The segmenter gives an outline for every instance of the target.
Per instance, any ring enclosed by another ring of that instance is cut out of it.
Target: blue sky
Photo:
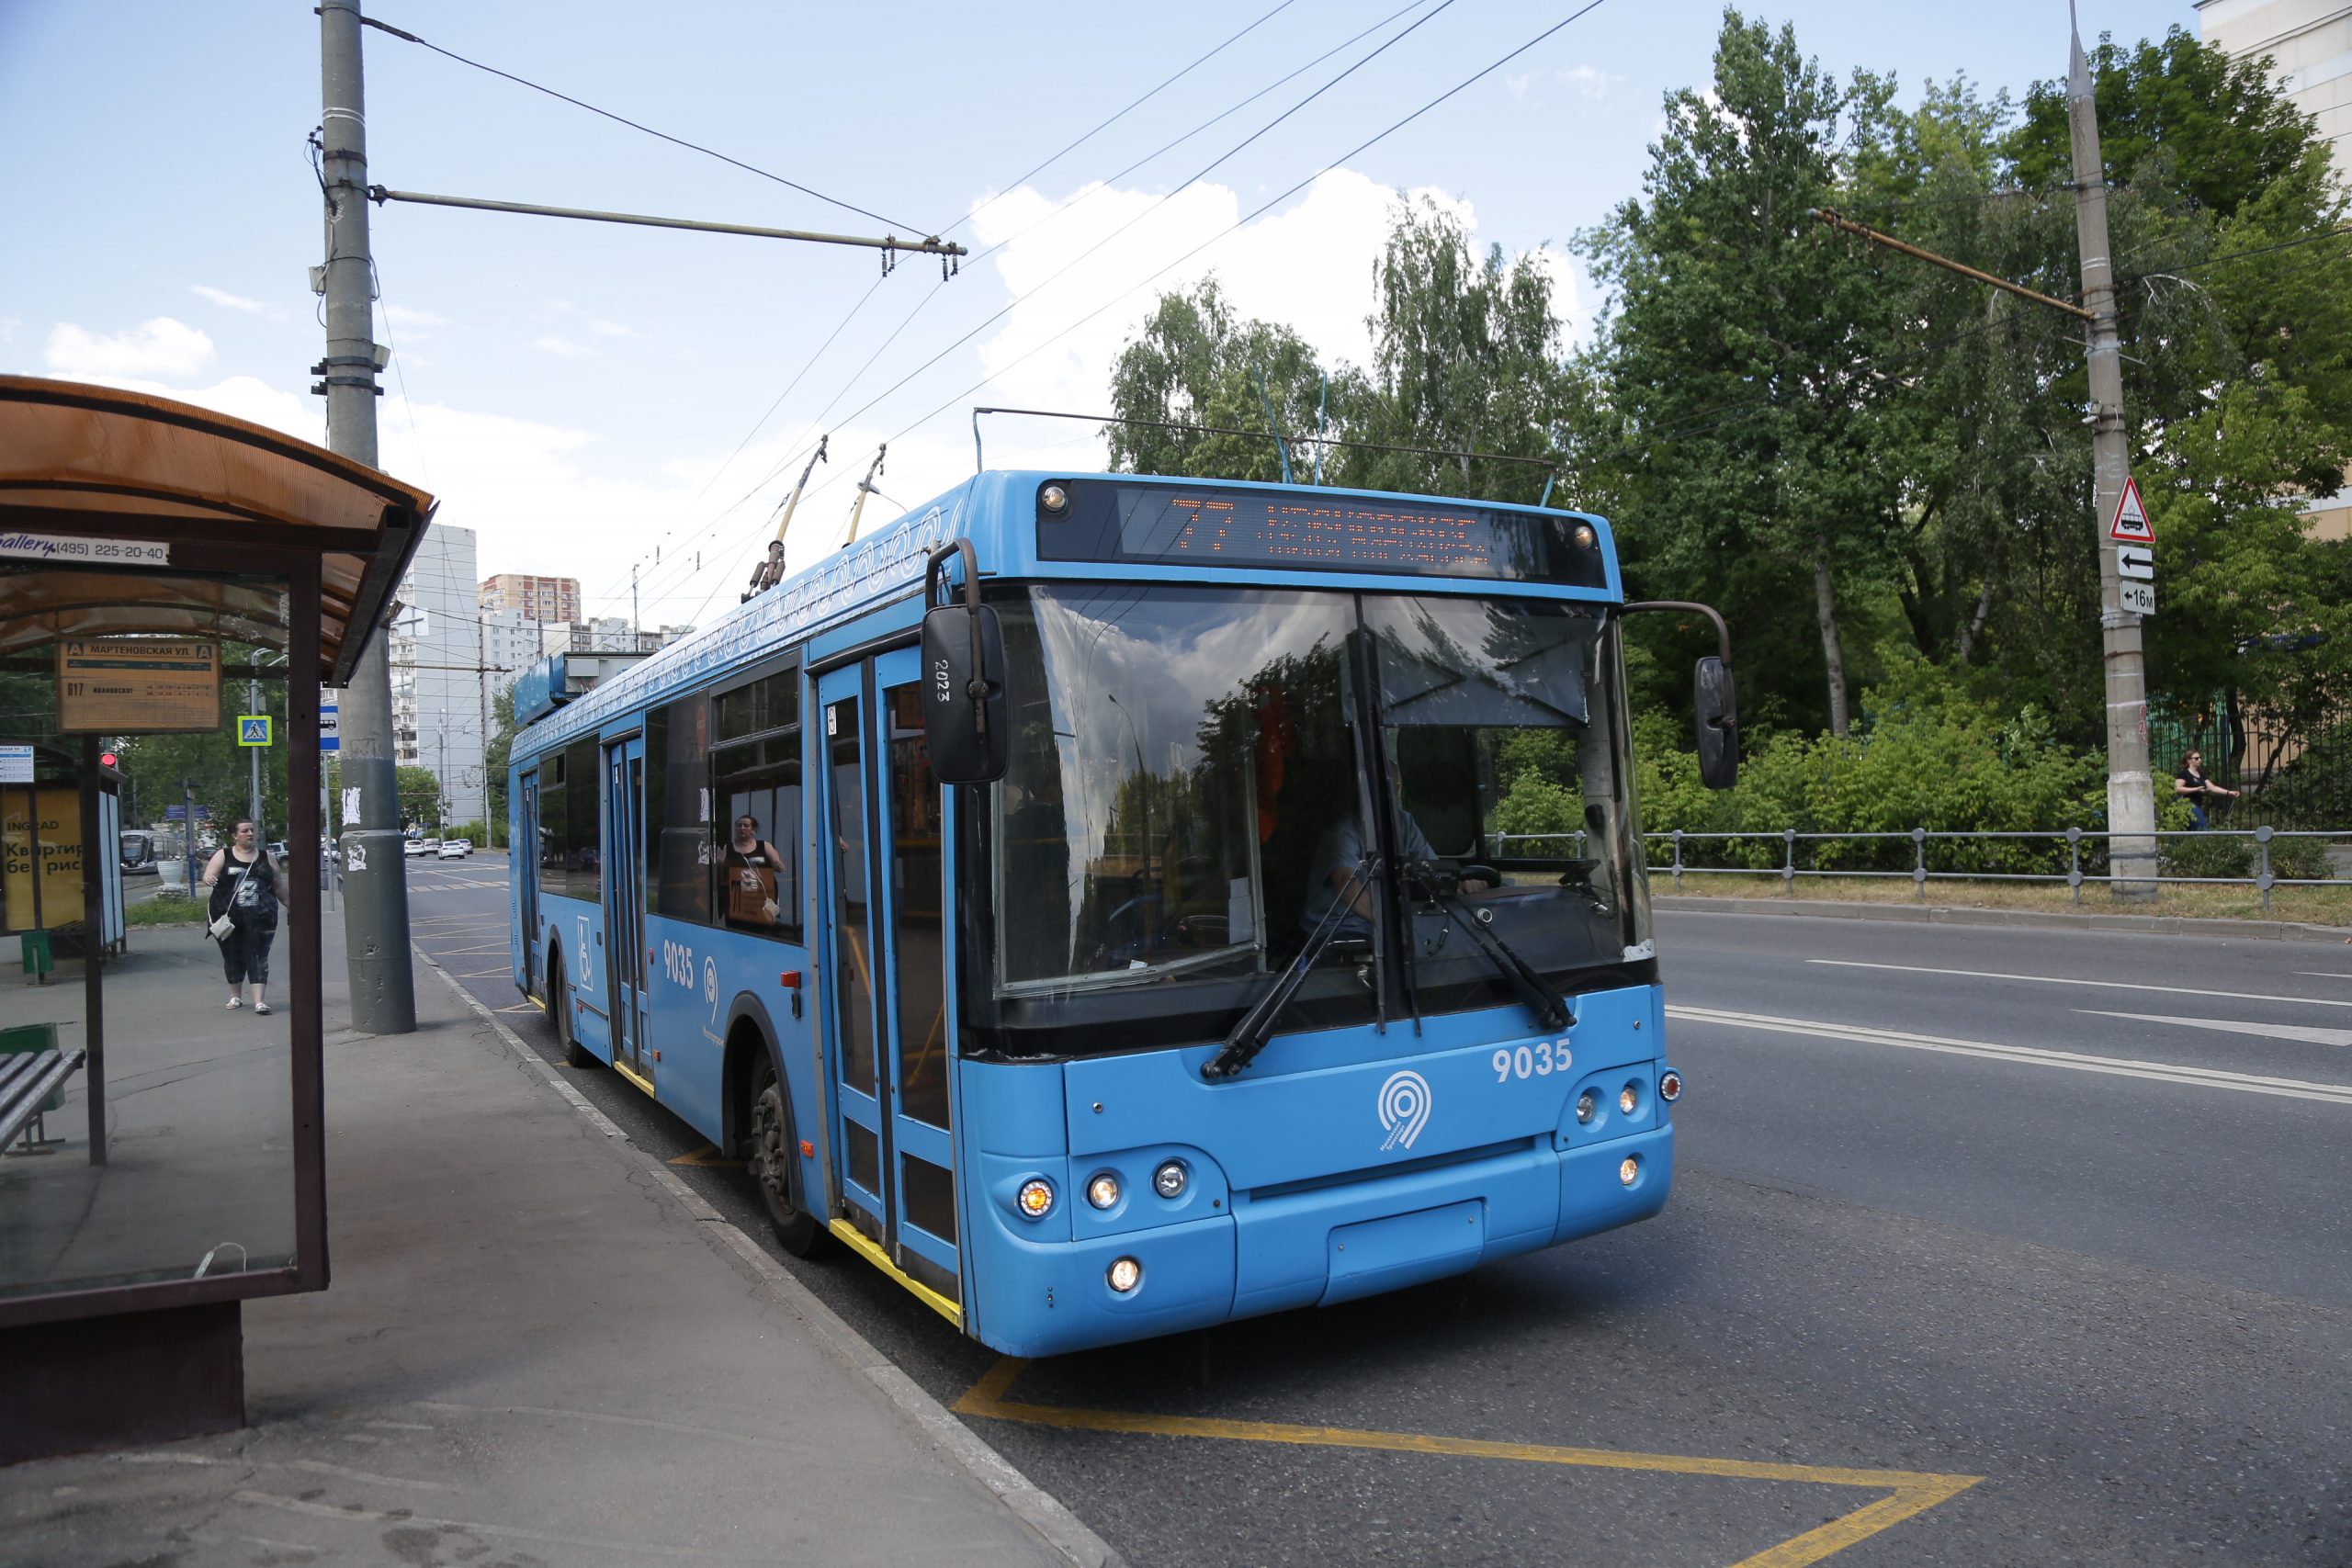
[[[1245,312],[1295,323],[1328,355],[1363,359],[1371,267],[1396,193],[1423,191],[1457,207],[1480,243],[1545,256],[1572,333],[1597,303],[1568,244],[1638,188],[1666,92],[1704,83],[1721,7],[1676,0],[1611,0],[1364,151],[1350,150],[1577,10],[1583,1],[1214,0],[1180,7],[1059,4],[807,7],[707,0],[552,6],[369,0],[367,12],[438,45],[765,168],[890,220],[849,212],[372,30],[366,59],[372,181],[395,188],[835,231],[933,231],[994,252],[942,287],[936,262],[912,256],[883,280],[876,253],[396,205],[374,210],[380,338],[397,350],[379,410],[384,466],[443,496],[443,519],[481,532],[481,568],[578,575],[598,610],[626,614],[633,563],[645,622],[704,622],[731,604],[819,431],[833,438],[792,536],[796,567],[836,546],[874,446],[889,440],[882,494],[912,504],[970,472],[972,402],[1100,410],[1111,360],[1159,291],[1216,271]],[[308,368],[322,349],[306,269],[322,257],[319,191],[303,141],[320,118],[319,28],[308,0],[0,1],[0,370],[112,381],[172,394],[321,438]],[[1983,0],[1966,6],[1783,0],[1757,7],[1840,76],[1859,65],[1895,75],[1909,101],[1924,81],[1965,73],[1988,94],[2064,73],[2064,0]],[[1096,466],[1092,427],[1005,421],[989,426],[991,465]],[[2188,4],[2083,0],[2082,28],[2129,40],[2196,22]],[[1167,194],[1417,17],[1422,25],[1178,195]],[[1247,35],[1046,168],[1029,172],[1151,87],[1254,22]],[[1369,27],[1367,36],[1148,163],[1136,161]],[[1330,172],[1144,288],[1138,282],[1295,185]]]

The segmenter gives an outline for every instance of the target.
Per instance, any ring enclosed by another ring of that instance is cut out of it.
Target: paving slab
[[[769,1260],[559,1084],[419,964],[417,1032],[380,1039],[340,1031],[342,955],[330,948],[327,1055],[330,1291],[245,1304],[248,1428],[144,1450],[40,1461],[0,1472],[0,1564],[390,1562],[406,1564],[904,1562],[950,1553],[958,1563],[1044,1564],[1110,1561],[1108,1550],[910,1385]]]

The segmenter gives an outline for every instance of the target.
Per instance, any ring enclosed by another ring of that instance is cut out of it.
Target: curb
[[[2243,940],[2352,943],[2352,928],[2241,919],[2064,913],[1926,905],[1909,906],[1864,902],[1658,895],[1652,897],[1652,908],[1666,912],[1791,916],[1833,919],[2064,930]]]
[[[684,1183],[665,1164],[633,1143],[627,1133],[592,1104],[492,1010],[413,942],[414,957],[434,971],[461,1002],[492,1029],[503,1045],[605,1137],[625,1146],[636,1164],[694,1220],[705,1240],[728,1261],[752,1273],[790,1311],[814,1328],[828,1351],[874,1386],[932,1442],[1074,1568],[1124,1568],[1124,1560],[1060,1502],[1034,1483],[911,1380],[775,1259]]]

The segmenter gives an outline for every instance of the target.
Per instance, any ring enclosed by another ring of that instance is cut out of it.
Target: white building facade
[[[443,813],[435,827],[488,820],[488,792],[483,760],[485,740],[495,724],[487,681],[486,623],[477,605],[476,533],[469,529],[435,523],[428,527],[398,594],[401,607],[391,629],[390,656],[396,763],[403,767],[424,767],[439,780]]]

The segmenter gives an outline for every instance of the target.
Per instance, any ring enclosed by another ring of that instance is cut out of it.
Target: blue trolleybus
[[[787,1248],[845,1244],[978,1340],[1020,1356],[1060,1352],[1392,1290],[1653,1215],[1669,1190],[1674,1097],[1629,763],[1620,574],[1607,524],[1576,512],[1292,486],[992,470],[752,598],[723,620],[526,724],[512,748],[514,973],[579,1065],[606,1064],[748,1167]],[[1736,750],[1727,670],[1713,657],[1698,671],[1699,739],[1709,782],[1725,782]]]

